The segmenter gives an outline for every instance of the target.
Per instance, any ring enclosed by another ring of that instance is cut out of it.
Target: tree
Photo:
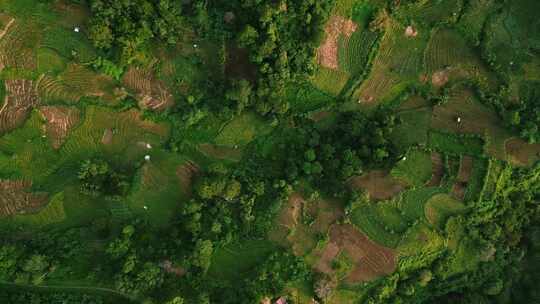
[[[211,260],[213,252],[213,243],[209,240],[198,240],[195,246],[193,255],[192,260],[193,264],[201,269],[205,273],[207,272],[211,264]]]

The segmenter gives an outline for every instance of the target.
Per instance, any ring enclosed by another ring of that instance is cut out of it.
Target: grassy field
[[[407,191],[403,193],[399,202],[399,208],[402,212],[403,216],[410,221],[421,220],[425,218],[425,209],[424,207],[427,201],[433,196],[437,194],[446,192],[446,190],[442,188],[438,187],[429,187],[425,188],[420,188]]]
[[[335,70],[320,66],[311,81],[315,87],[325,93],[335,97],[339,95],[346,84],[350,76],[347,72],[339,70]]]
[[[429,147],[442,152],[451,154],[456,155],[466,154],[475,156],[482,155],[484,150],[484,142],[479,138],[475,137],[471,137],[459,136],[454,134],[448,133],[444,133],[436,131],[429,131],[428,142]]]
[[[446,194],[436,194],[427,201],[425,205],[425,215],[429,223],[435,227],[443,230],[447,220],[450,216],[466,211],[466,207],[460,202],[454,199]]]
[[[217,280],[229,280],[233,281],[244,276],[252,270],[254,266],[264,261],[266,257],[277,249],[275,245],[266,241],[260,241],[255,240],[251,241],[245,241],[241,243],[234,243],[222,248],[217,249],[213,254],[211,266],[209,270],[209,275]]]
[[[427,152],[416,149],[411,149],[404,157],[404,159],[400,160],[391,172],[392,175],[404,181],[409,185],[415,187],[420,187],[430,180],[432,173],[431,155]]]
[[[247,144],[257,136],[263,136],[271,131],[269,124],[254,113],[245,113],[235,118],[227,124],[224,127],[215,139],[215,143],[218,145],[230,147],[239,146],[243,146]]]

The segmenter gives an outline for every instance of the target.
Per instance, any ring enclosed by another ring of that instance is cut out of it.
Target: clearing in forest
[[[406,187],[405,183],[395,178],[386,171],[378,170],[374,170],[363,174],[365,175],[352,177],[349,182],[351,187],[354,189],[362,189],[366,191],[372,199],[381,200],[390,199],[402,191]]]
[[[149,68],[131,67],[124,75],[122,82],[130,91],[134,92],[141,108],[157,111],[162,111],[171,107],[174,103],[174,98],[164,83],[156,78],[153,70]]]

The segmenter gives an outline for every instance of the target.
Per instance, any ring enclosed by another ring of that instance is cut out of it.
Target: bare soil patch
[[[396,252],[392,249],[380,245],[372,241],[363,233],[350,224],[343,225],[334,225],[330,230],[330,240],[337,245],[340,249],[345,251],[352,260],[355,265],[351,273],[347,276],[346,281],[352,284],[369,281],[391,273],[396,269]]]
[[[448,83],[449,79],[448,71],[445,69],[446,70],[441,70],[434,73],[433,73],[431,81],[433,86],[437,87],[438,88],[442,87]]]
[[[505,142],[505,149],[507,157],[510,162],[515,165],[522,166],[530,166],[536,161],[540,159],[540,144],[530,144],[522,139],[518,138],[511,138]]]
[[[325,28],[326,37],[322,45],[317,49],[317,57],[320,65],[332,69],[338,69],[338,49],[339,43],[338,43],[340,35],[343,35],[348,38],[357,30],[357,25],[351,20],[346,19],[340,16],[334,15],[329,20]]]
[[[33,193],[29,192],[31,185],[31,181],[19,180],[4,180],[0,179],[0,217],[30,212],[36,212],[47,203],[48,194],[44,193]]]
[[[406,37],[408,37],[412,38],[417,37],[418,33],[417,29],[415,27],[411,26],[407,26],[404,33]]]
[[[8,15],[4,13],[0,13],[0,26],[2,26],[2,28],[0,31],[0,38],[1,40],[8,31],[13,24],[13,23],[15,20],[15,19]]]
[[[444,174],[444,167],[443,163],[442,156],[439,152],[432,152],[431,154],[432,170],[432,176],[430,180],[426,185],[428,187],[439,186],[441,182],[442,178]]]
[[[395,178],[385,171],[379,170],[373,170],[361,176],[352,177],[349,182],[351,187],[354,189],[362,189],[368,192],[369,196],[373,199],[379,200],[383,200],[388,199],[393,197],[405,189],[406,185],[405,183]]]
[[[141,108],[156,111],[162,111],[171,107],[174,103],[173,95],[169,91],[165,84],[154,76],[153,70],[149,69],[145,69],[138,67],[131,67],[125,74],[122,80],[123,84],[131,91],[135,92],[135,96]]]
[[[184,268],[177,266],[176,266],[169,260],[163,260],[159,265],[165,272],[169,273],[174,274],[179,277],[184,275],[186,272]]]
[[[241,48],[231,45],[227,46],[227,61],[225,67],[225,72],[228,77],[240,79],[246,79],[252,82],[256,81],[257,75],[257,67],[250,61],[249,57],[249,53],[247,49]]]
[[[196,177],[200,171],[200,167],[195,163],[191,161],[187,161],[186,163],[182,165],[177,168],[176,173],[180,183],[180,187],[184,193],[191,197],[192,191],[193,182]]]
[[[458,173],[456,180],[452,188],[452,194],[456,199],[463,200],[468,183],[472,172],[473,164],[473,158],[469,156],[462,156]]]
[[[6,94],[4,101],[4,103],[0,109],[0,134],[8,132],[22,125],[29,115],[32,108],[40,103],[40,101],[36,92],[32,81],[28,80],[5,80]]]
[[[59,149],[66,139],[70,130],[79,123],[81,116],[80,110],[74,107],[56,106],[41,106],[39,111],[45,121],[46,121],[45,128],[46,133],[54,149]]]

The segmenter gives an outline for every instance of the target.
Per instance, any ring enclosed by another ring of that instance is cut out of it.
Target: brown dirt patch
[[[513,164],[519,166],[531,166],[535,162],[540,159],[540,144],[530,144],[522,139],[518,138],[512,138],[507,140],[505,144],[505,149],[508,160]]]
[[[228,77],[233,78],[250,80],[252,82],[256,81],[257,75],[257,67],[250,61],[249,57],[249,53],[247,49],[241,48],[231,45],[227,46],[227,61],[225,67],[225,72]]]
[[[173,274],[179,277],[184,275],[186,272],[184,268],[177,266],[176,266],[169,260],[163,260],[159,265],[165,272]]]
[[[150,69],[146,69],[138,67],[131,67],[124,75],[122,82],[129,90],[135,93],[135,96],[138,101],[139,105],[142,109],[147,109],[155,111],[162,111],[171,107],[174,103],[173,95],[169,91],[165,84],[154,77],[154,71]]]
[[[0,217],[8,216],[16,214],[31,212],[35,212],[47,203],[47,193],[30,193],[31,182],[22,180],[4,180],[0,179]]]
[[[339,16],[333,15],[329,20],[325,28],[326,37],[322,45],[317,49],[317,57],[320,65],[332,69],[338,69],[338,43],[340,35],[345,35],[348,39],[357,29],[357,25],[352,21]]]
[[[340,251],[340,247],[336,244],[332,242],[329,242],[321,253],[320,257],[316,265],[315,264],[315,269],[320,272],[331,275],[335,272],[332,268],[332,262],[338,255]]]
[[[191,161],[187,161],[186,163],[182,165],[177,168],[176,173],[180,183],[180,187],[186,195],[191,196],[192,194],[192,190],[193,182],[196,177],[200,171],[200,167],[195,163]]]
[[[0,31],[0,38],[1,40],[8,31],[13,24],[15,20],[15,19],[8,15],[4,13],[0,13],[0,25],[2,25],[2,29]]]
[[[390,199],[405,189],[406,185],[405,183],[391,176],[388,172],[380,170],[373,170],[361,176],[352,177],[349,182],[351,187],[354,189],[362,189],[366,191],[372,199],[381,200]]]
[[[73,107],[57,106],[44,106],[39,108],[39,111],[45,121],[46,121],[45,128],[46,133],[54,149],[59,149],[67,137],[69,132],[74,126],[78,124],[81,118],[81,114],[79,109]]]
[[[431,81],[433,86],[437,87],[438,88],[442,87],[448,83],[449,79],[448,71],[446,70],[441,70],[434,73],[433,73]]]
[[[105,129],[102,136],[101,141],[102,144],[107,145],[111,145],[113,140],[113,131],[110,129]]]
[[[346,276],[346,281],[352,284],[369,281],[391,273],[396,269],[396,254],[394,250],[377,244],[372,241],[364,234],[350,224],[338,225],[336,224],[331,227],[329,232],[330,240],[326,247],[322,252],[319,260],[315,268],[319,271],[328,274],[332,274],[333,270],[331,266],[333,261],[341,251],[344,251],[350,258],[354,265],[353,271]]]
[[[459,200],[463,200],[468,183],[472,172],[473,164],[473,158],[469,156],[463,156],[461,159],[460,165],[457,177],[455,182],[452,188],[452,194],[455,198]]]
[[[411,26],[407,26],[404,33],[406,37],[408,37],[412,38],[417,37],[418,33],[417,29],[415,27]]]
[[[425,186],[430,187],[439,186],[441,182],[442,178],[444,174],[444,167],[443,163],[442,156],[440,153],[436,152],[432,152],[431,154],[432,170],[432,176],[430,180]]]
[[[29,115],[30,111],[34,106],[38,105],[40,101],[36,92],[32,81],[28,80],[5,80],[6,94],[4,103],[0,109],[0,134],[8,132],[22,125]]]
[[[403,102],[400,105],[398,109],[401,111],[409,110],[413,110],[421,108],[424,108],[429,106],[429,104],[427,100],[421,96],[417,95],[413,95]]]

